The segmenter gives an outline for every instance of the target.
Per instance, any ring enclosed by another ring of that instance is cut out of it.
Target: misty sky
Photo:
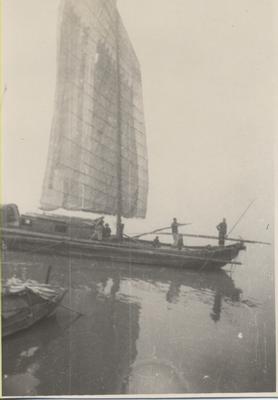
[[[257,200],[234,233],[264,240],[269,239],[273,217],[273,160],[275,67],[274,62],[274,28],[273,15],[274,1],[268,0],[118,0],[118,7],[142,67],[144,100],[149,160],[150,185],[147,221],[126,221],[127,228],[132,232],[165,225],[175,216],[181,221],[192,222],[191,232],[215,233],[215,225],[225,216],[231,226],[252,200]],[[22,211],[34,211],[38,208],[47,153],[53,109],[56,72],[56,53],[58,0],[4,0],[4,69],[7,91],[3,99],[4,123],[4,201],[17,203]]]

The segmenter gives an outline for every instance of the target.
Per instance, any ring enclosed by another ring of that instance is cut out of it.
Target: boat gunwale
[[[2,237],[5,241],[5,232],[7,233],[18,234],[19,236],[39,239],[46,239],[52,241],[59,242],[62,244],[67,242],[68,243],[80,244],[84,246],[88,246],[95,245],[93,246],[103,247],[128,249],[132,249],[156,252],[167,252],[169,251],[175,253],[184,251],[173,247],[168,243],[162,243],[160,247],[152,247],[152,241],[136,241],[131,239],[127,239],[118,243],[116,240],[105,240],[100,241],[93,239],[82,239],[74,238],[67,236],[55,235],[25,230],[9,228],[2,228]],[[200,251],[214,252],[216,251],[221,252],[224,250],[233,249],[238,247],[243,250],[245,247],[242,241],[240,239],[239,241],[229,245],[225,246],[213,246],[209,245],[199,246],[183,246],[183,248],[189,251],[191,250],[195,252]],[[148,248],[147,246],[143,247],[144,244],[151,246]]]

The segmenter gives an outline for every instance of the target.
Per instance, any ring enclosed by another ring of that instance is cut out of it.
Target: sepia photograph
[[[1,155],[1,209],[2,397],[153,395],[165,397],[272,395],[276,393],[276,332],[275,328],[274,233],[274,141],[276,121],[275,97],[277,93],[275,20],[277,1],[271,0],[2,0]]]

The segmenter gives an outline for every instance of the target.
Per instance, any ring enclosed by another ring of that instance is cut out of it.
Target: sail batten
[[[147,206],[148,180],[148,167],[140,65],[117,10],[116,0],[63,0],[60,13],[60,35],[57,56],[57,76],[55,106],[47,164],[41,200],[41,209],[52,210],[60,208],[116,215],[118,211],[120,198],[122,215],[127,218],[136,217],[145,217]]]

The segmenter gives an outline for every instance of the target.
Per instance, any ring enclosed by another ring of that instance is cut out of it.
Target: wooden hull
[[[121,243],[113,241],[95,241],[72,239],[66,237],[28,232],[18,229],[2,229],[2,238],[7,249],[25,251],[32,253],[48,253],[72,257],[86,257],[116,262],[137,264],[187,268],[198,270],[217,269],[221,268],[236,258],[241,250],[245,249],[244,243],[237,243],[223,247],[213,246],[185,247],[181,250],[166,245],[158,249],[152,247],[151,242],[141,241],[136,242],[132,241],[125,241]]]
[[[30,327],[44,318],[49,317],[56,309],[63,299],[66,292],[64,289],[58,289],[54,297],[48,300],[44,299],[39,296],[27,291],[23,294],[2,294],[2,337],[9,336],[26,329]]]

